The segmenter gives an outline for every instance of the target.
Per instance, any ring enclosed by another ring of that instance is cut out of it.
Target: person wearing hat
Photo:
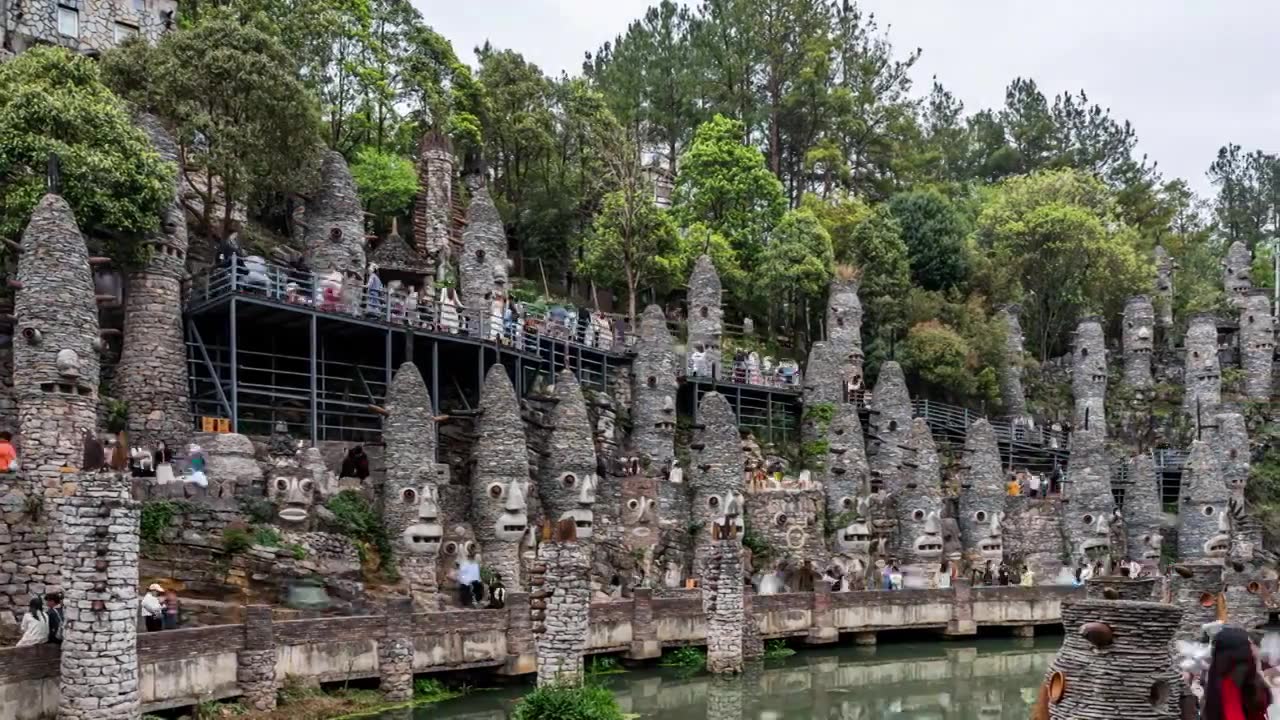
[[[163,608],[159,597],[165,593],[163,586],[154,583],[149,586],[148,591],[141,600],[141,608],[146,630],[150,632],[163,630]]]

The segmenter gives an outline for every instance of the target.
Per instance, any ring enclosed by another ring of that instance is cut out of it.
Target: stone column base
[[[277,655],[274,649],[242,650],[237,654],[237,683],[243,695],[244,704],[255,711],[266,712],[276,709],[277,703],[276,670]]]
[[[391,702],[400,702],[412,699],[413,693],[413,667],[414,649],[411,641],[407,638],[385,638],[378,641],[380,689],[385,699]]]
[[[805,642],[811,645],[829,644],[837,642],[839,638],[839,632],[837,628],[833,627],[811,627],[808,632]]]
[[[877,643],[877,637],[875,632],[862,632],[860,633],[855,633],[854,638],[855,645],[864,646],[875,646]]]
[[[512,676],[531,674],[537,672],[537,660],[535,655],[531,654],[517,654],[513,655],[508,655],[503,666],[497,669],[497,673],[501,675]]]
[[[624,656],[626,659],[637,660],[659,658],[662,653],[661,643],[656,640],[641,640],[631,642],[629,651]]]
[[[1013,636],[1019,638],[1035,638],[1035,625],[1025,625],[1023,626],[1017,626],[1013,628]]]
[[[948,624],[943,636],[950,637],[969,637],[977,635],[977,628],[976,623],[972,620],[952,620]]]

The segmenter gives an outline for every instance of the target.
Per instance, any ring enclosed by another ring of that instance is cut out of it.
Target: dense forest
[[[702,0],[693,7],[662,1],[585,58],[580,75],[549,77],[514,48],[476,47],[474,67],[405,0],[193,0],[182,3],[180,28],[153,46],[134,41],[93,61],[45,48],[0,65],[0,236],[16,237],[39,191],[49,150],[64,156],[65,193],[83,221],[128,254],[129,239],[155,222],[167,172],[127,120],[135,108],[158,113],[177,129],[191,186],[209,192],[190,207],[197,229],[212,241],[229,226],[231,202],[220,206],[213,187],[244,207],[267,243],[281,230],[287,194],[306,189],[319,150],[330,146],[347,157],[378,231],[407,216],[416,188],[414,142],[427,129],[445,130],[468,165],[487,168],[513,247],[557,277],[613,290],[628,309],[679,290],[697,254],[712,254],[732,300],[730,319],[752,317],[767,336],[797,349],[820,337],[825,288],[834,271],[861,273],[869,366],[893,353],[922,385],[961,399],[996,399],[993,367],[1004,338],[992,312],[1004,303],[1020,302],[1030,351],[1041,360],[1062,354],[1077,317],[1093,311],[1115,319],[1129,295],[1150,290],[1154,245],[1163,244],[1180,264],[1175,313],[1222,305],[1219,262],[1228,243],[1244,240],[1258,258],[1254,284],[1270,285],[1271,251],[1280,233],[1280,159],[1229,143],[1205,163],[1217,195],[1197,198],[1183,179],[1163,177],[1155,161],[1137,153],[1138,130],[1081,92],[1039,88],[1034,78],[1010,78],[1002,107],[965,108],[937,77],[929,88],[914,87],[911,72],[923,49],[903,50],[851,0]],[[653,205],[653,173],[676,178],[670,210]]]

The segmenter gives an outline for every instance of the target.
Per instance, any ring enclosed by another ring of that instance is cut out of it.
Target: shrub
[[[176,513],[176,508],[173,503],[166,501],[148,501],[142,505],[140,520],[140,537],[142,542],[148,544],[158,544],[164,542],[164,532],[169,528]]]
[[[396,576],[392,547],[378,513],[359,492],[352,490],[343,490],[327,502],[326,507],[334,516],[332,523],[334,530],[359,542],[373,546],[380,558],[383,572],[389,579]]]
[[[230,527],[223,531],[223,551],[229,555],[239,554],[250,548],[253,544],[253,538],[247,530],[239,528]]]
[[[581,687],[563,686],[546,686],[537,689],[517,702],[512,720],[623,720],[623,715],[611,692],[605,688],[591,685]]]
[[[669,653],[664,653],[659,664],[663,667],[673,667],[693,669],[700,669],[704,667],[706,662],[705,651],[700,648],[686,646],[678,648]]]
[[[450,689],[437,679],[433,678],[419,678],[414,681],[414,695],[415,701],[425,703],[442,701],[458,697],[463,693]]]
[[[767,642],[764,651],[764,660],[775,660],[795,655],[796,651],[788,646],[785,640],[779,639],[774,639]]]
[[[586,672],[590,675],[603,675],[623,673],[627,671],[621,665],[616,657],[605,655],[600,656],[593,656],[587,664]]]
[[[281,541],[281,537],[278,531],[274,527],[266,526],[255,526],[253,529],[252,538],[253,544],[268,547],[278,547]]]

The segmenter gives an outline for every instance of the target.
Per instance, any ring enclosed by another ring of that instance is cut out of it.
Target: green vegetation
[[[295,560],[301,561],[306,559],[308,554],[306,548],[298,544],[290,544],[285,548]]]
[[[142,233],[157,228],[161,212],[171,201],[175,166],[165,162],[152,149],[145,133],[133,125],[126,105],[102,83],[97,62],[61,48],[39,46],[0,66],[0,136],[6,139],[0,146],[0,237],[17,239],[45,189],[45,172],[50,154],[59,156],[62,192],[83,232],[99,231],[115,238],[110,250],[120,261],[135,262],[145,258],[144,245],[135,241]]]
[[[359,150],[350,168],[361,199],[366,209],[380,220],[407,214],[418,191],[419,181],[416,169],[412,161],[395,153],[370,147]]]
[[[775,660],[785,658],[796,654],[796,651],[788,646],[785,640],[781,639],[774,639],[769,641],[765,644],[764,655],[764,660]]]
[[[279,547],[281,542],[281,536],[276,528],[269,526],[254,526],[252,533],[252,538],[253,544],[266,547]]]
[[[624,716],[611,692],[603,687],[588,684],[580,687],[562,686],[540,687],[522,698],[516,705],[512,716],[513,720],[623,720]]]
[[[183,501],[163,500],[151,500],[143,503],[140,514],[140,538],[143,543],[152,545],[161,544],[166,541],[165,534],[166,530],[172,526],[175,518],[191,510],[190,504]]]
[[[377,553],[377,569],[389,580],[398,577],[395,567],[391,542],[387,535],[380,516],[363,495],[354,490],[344,490],[333,497],[326,503],[326,507],[334,516],[332,529],[356,541],[362,554],[362,560],[368,559],[367,551],[371,548]]]
[[[599,655],[591,657],[586,666],[586,674],[595,676],[625,673],[626,671],[616,657],[607,655]]]
[[[668,652],[664,652],[659,663],[663,667],[681,668],[686,670],[699,671],[705,668],[706,660],[705,649],[689,646],[683,646]]]
[[[235,555],[247,551],[254,543],[254,539],[249,530],[237,527],[228,527],[223,531],[222,538],[223,551],[228,555]]]
[[[433,678],[416,678],[414,682],[413,691],[415,703],[433,703],[459,697],[464,694],[460,691],[450,689],[437,679]]]

